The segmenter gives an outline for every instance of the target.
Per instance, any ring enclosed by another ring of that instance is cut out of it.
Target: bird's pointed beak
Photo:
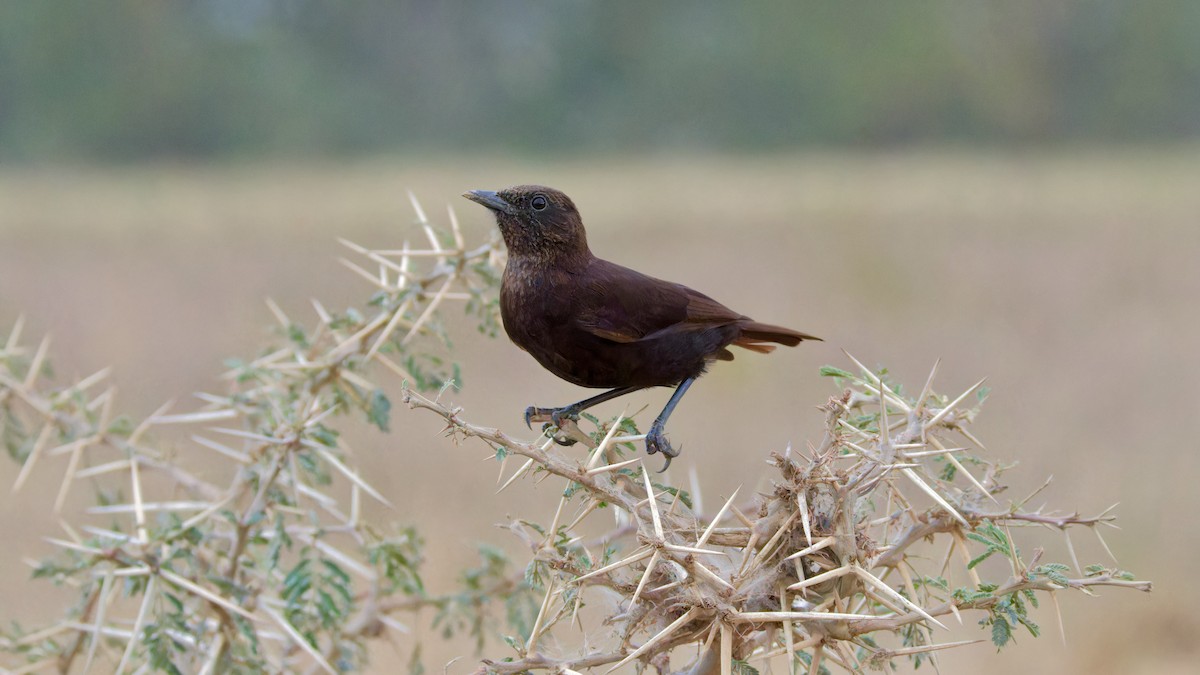
[[[510,204],[493,191],[481,190],[471,190],[464,193],[462,196],[470,200],[482,205],[491,210],[510,215],[515,214],[516,210],[514,206]]]

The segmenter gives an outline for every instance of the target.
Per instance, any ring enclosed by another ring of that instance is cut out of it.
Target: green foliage
[[[956,465],[940,457],[934,459],[943,465],[938,477],[944,481],[949,482],[953,481],[958,472]]]
[[[183,604],[175,597],[169,594],[164,594],[164,598],[171,609],[157,614],[162,618],[143,629],[142,643],[145,647],[148,658],[148,664],[154,671],[170,673],[172,675],[182,675],[182,671],[175,665],[174,659],[185,650],[185,645],[171,636],[172,630],[179,634],[186,634],[186,626],[182,620]]]
[[[25,430],[19,417],[9,414],[0,415],[0,434],[3,438],[5,448],[10,458],[19,463],[23,463],[31,451],[33,441]]]
[[[989,599],[993,597],[993,592],[999,587],[995,584],[989,584],[985,583],[979,585],[977,589],[963,587],[955,590],[952,596],[956,603],[960,604],[971,605],[981,601]]]
[[[514,582],[513,566],[507,555],[499,549],[482,543],[478,548],[481,563],[463,571],[461,575],[461,591],[430,599],[426,603],[436,608],[432,624],[445,639],[463,632],[473,638],[477,650],[482,650],[488,637],[499,637],[516,645],[516,639],[505,635],[505,631],[512,631],[527,637],[537,610],[538,601],[525,579]],[[493,616],[494,604],[503,610],[503,623],[495,621]]]
[[[306,349],[311,346],[308,340],[308,337],[302,326],[292,323],[287,326],[287,336],[289,340],[301,348]]]
[[[973,532],[966,533],[967,539],[986,545],[986,551],[972,559],[967,565],[968,569],[972,569],[994,554],[998,553],[1008,558],[1016,559],[1019,554],[1013,548],[1005,532],[990,522],[985,521],[975,528]]]
[[[920,647],[928,644],[927,633],[915,624],[908,624],[900,630],[901,644],[905,647]],[[909,657],[914,669],[918,668],[929,658],[928,654],[921,652],[909,655]]]
[[[379,541],[368,548],[368,561],[382,572],[382,578],[387,581],[389,591],[398,591],[406,595],[423,596],[425,589],[419,571],[422,560],[421,550],[422,542],[414,527],[404,529],[399,535]]]
[[[920,583],[924,586],[942,591],[947,591],[949,587],[948,582],[944,577],[939,576],[937,577],[922,577]]]
[[[1026,601],[1035,599],[1032,592],[1019,593],[1015,592],[1003,596],[991,607],[987,616],[978,623],[982,626],[991,626],[991,640],[998,649],[1002,648],[1014,639],[1014,629],[1019,625],[1024,626],[1032,636],[1036,638],[1040,635],[1040,627],[1029,617]]]
[[[449,342],[426,291],[456,281],[479,292],[456,293],[486,332],[495,332],[495,304],[483,301],[495,275],[454,276],[494,257],[487,247],[471,252],[424,251],[422,260],[445,258],[425,280],[392,287],[393,267],[383,265],[369,314],[350,309],[307,330],[279,313],[282,341],[251,360],[231,362],[231,393],[203,396],[209,407],[198,413],[156,416],[140,423],[111,416],[109,403],[81,383],[60,389],[18,379],[20,347],[0,351],[0,433],[11,456],[33,467],[38,448],[52,442],[72,452],[65,485],[93,484],[100,519],[68,530],[70,540],[49,539],[59,552],[39,562],[33,576],[75,589],[76,602],[50,631],[31,635],[18,625],[0,635],[0,645],[22,670],[54,666],[69,672],[99,624],[130,670],[249,673],[323,669],[342,672],[366,668],[369,641],[398,626],[397,614],[425,620],[443,637],[468,636],[479,653],[499,636],[516,654],[488,666],[509,675],[532,670],[567,670],[569,661],[547,655],[572,648],[561,638],[599,615],[618,648],[603,657],[613,664],[665,625],[679,632],[659,644],[699,642],[732,624],[733,672],[758,673],[749,663],[784,643],[779,623],[789,623],[810,646],[811,619],[773,613],[782,605],[864,611],[863,621],[838,617],[822,648],[795,654],[802,670],[826,673],[853,648],[863,665],[892,668],[898,639],[915,668],[928,660],[930,622],[896,607],[913,603],[931,614],[978,611],[998,648],[1011,642],[1021,626],[1036,638],[1036,591],[1104,585],[1150,588],[1127,572],[1092,565],[1083,579],[1069,579],[1066,565],[1044,563],[1004,581],[949,591],[951,579],[964,570],[932,569],[917,548],[932,538],[983,546],[966,567],[969,572],[997,553],[1025,569],[1007,526],[1047,521],[1048,516],[1011,510],[980,511],[983,491],[955,478],[980,466],[992,482],[1006,467],[963,453],[957,474],[918,448],[937,435],[961,432],[978,407],[943,416],[926,406],[920,411],[885,370],[860,376],[831,366],[821,370],[852,393],[825,406],[827,438],[809,454],[772,455],[778,473],[751,508],[730,498],[721,526],[694,512],[691,495],[634,466],[583,471],[579,454],[561,452],[544,438],[529,441],[461,421],[458,410],[404,388],[402,403],[441,414],[450,434],[486,441],[500,461],[514,454],[532,461],[531,476],[561,480],[547,493],[563,500],[550,527],[514,516],[505,523],[524,548],[518,559],[488,544],[450,590],[434,593],[425,585],[423,539],[413,527],[381,529],[363,521],[361,499],[387,500],[358,472],[337,420],[349,418],[389,431],[397,424],[384,388],[373,381],[373,363],[415,385],[445,393]],[[218,486],[170,461],[150,430],[156,425],[216,421],[191,440],[231,460],[233,481]],[[594,427],[580,443],[594,452],[608,432],[638,435],[633,420],[607,421],[585,414]],[[884,400],[890,418],[899,407],[916,412],[884,440],[875,381],[907,404]],[[604,509],[618,521],[600,536],[577,527],[588,515]],[[1112,516],[1081,518],[1077,514],[1050,521],[1060,526],[1106,524]],[[407,658],[411,673],[425,671],[419,642]],[[417,323],[425,329],[405,336],[384,329]],[[914,507],[914,491],[936,497],[934,506]],[[639,445],[621,440],[612,451],[641,453]],[[932,392],[929,401],[945,407],[951,399]],[[839,576],[815,580],[821,569]],[[349,508],[338,502],[349,491]]]
[[[318,633],[334,629],[345,621],[355,607],[354,594],[350,577],[336,562],[316,556],[309,548],[302,553],[303,557],[284,577],[282,597],[287,603],[285,614],[288,620],[314,647],[319,648]]]
[[[679,501],[689,508],[693,508],[692,498],[688,492],[677,487],[655,482],[652,482],[652,486],[657,490],[661,490],[679,499]]]
[[[310,330],[276,310],[282,343],[263,349],[257,358],[229,360],[231,392],[222,396],[204,394],[210,408],[197,413],[163,414],[139,422],[111,414],[111,392],[96,393],[103,376],[58,389],[48,383],[49,367],[39,366],[40,377],[28,378],[27,351],[11,336],[0,350],[0,439],[11,456],[27,469],[49,465],[48,448],[62,447],[72,453],[63,489],[84,485],[76,471],[99,464],[108,469],[89,481],[105,525],[66,526],[70,541],[55,541],[58,552],[38,562],[33,577],[78,589],[78,601],[66,614],[79,627],[100,623],[131,671],[148,667],[163,672],[276,672],[320,660],[338,672],[360,670],[366,665],[366,641],[377,634],[393,607],[438,607],[460,624],[470,624],[480,643],[491,631],[485,617],[493,595],[502,591],[519,626],[529,629],[528,603],[513,587],[508,567],[491,562],[467,580],[468,589],[429,598],[422,580],[422,539],[409,527],[385,536],[359,518],[360,498],[384,499],[353,467],[354,459],[337,425],[338,415],[361,409],[368,423],[385,432],[393,430],[392,403],[367,366],[386,351],[392,373],[407,362],[423,385],[443,386],[445,374],[459,372],[444,356],[448,341],[437,318],[428,318],[420,340],[406,341],[402,335],[379,336],[382,326],[411,326],[432,298],[412,289],[432,284],[413,283],[371,297],[372,317],[354,308],[333,316],[319,310],[317,326]],[[235,469],[230,485],[220,487],[166,459],[175,453],[150,432],[156,425],[219,421],[191,440],[230,459]],[[31,663],[59,661],[58,668],[69,671],[91,634],[78,628],[78,640],[13,642],[19,631],[0,635],[0,648]],[[493,289],[476,275],[494,255],[489,247],[446,254],[461,261],[428,273],[439,287],[455,282],[487,295]],[[335,497],[351,483],[355,492],[347,509]],[[119,587],[126,600],[115,605],[106,599]],[[109,606],[134,611],[140,624]],[[486,306],[476,312],[482,323],[490,320]],[[292,640],[295,635],[305,644],[298,652]]]
[[[408,671],[410,675],[424,675],[426,671],[422,659],[422,650],[419,642],[414,648],[408,663]]]
[[[481,291],[472,289],[470,298],[466,304],[465,311],[470,316],[474,316],[478,321],[477,328],[478,332],[488,337],[496,338],[502,326],[499,320],[499,297],[490,294],[486,294]],[[488,271],[485,265],[479,265],[475,269],[488,284],[499,285],[499,279]]]
[[[759,675],[759,671],[755,668],[751,666],[748,662],[736,659],[732,659],[731,664],[731,672],[737,675]]]
[[[820,368],[819,372],[822,377],[832,377],[842,379],[850,379],[854,376],[843,369],[828,365],[825,365]]]
[[[1030,571],[1032,578],[1044,577],[1064,588],[1068,586],[1069,580],[1065,574],[1070,569],[1067,565],[1059,563],[1047,563],[1039,566]]]
[[[600,443],[605,435],[607,435],[615,419],[606,423],[601,421],[597,416],[587,412],[583,412],[580,418],[589,422],[596,427],[595,431],[588,433],[595,443]],[[625,417],[620,420],[619,428],[613,433],[617,436],[637,436],[641,434],[635,420],[630,417]],[[636,444],[630,441],[624,441],[610,444],[610,446],[618,457],[624,457],[626,453],[635,454],[640,451]]]
[[[1124,581],[1133,581],[1137,577],[1131,572],[1118,569],[1112,569],[1102,565],[1094,564],[1086,567],[1084,571],[1085,575],[1089,577],[1094,577],[1104,575],[1110,575],[1112,578]]]
[[[462,376],[458,363],[447,364],[444,359],[438,356],[427,354],[408,354],[403,361],[406,371],[412,375],[412,384],[420,391],[436,391],[448,386],[462,387]]]
[[[549,571],[545,561],[533,560],[526,566],[523,578],[524,584],[536,591],[544,590],[548,571]],[[543,531],[539,534],[545,534]]]
[[[372,392],[369,399],[367,415],[368,421],[379,428],[382,432],[389,432],[389,420],[391,408],[391,402],[383,392],[377,389]]]
[[[530,18],[500,3],[433,11],[414,3],[263,3],[247,9],[211,0],[185,3],[0,3],[0,49],[6,72],[5,115],[0,118],[0,156],[19,161],[272,156],[341,156],[427,148],[559,151],[679,148],[773,149],[812,145],[941,141],[1026,142],[1058,137],[1078,141],[1173,139],[1196,133],[1194,86],[1200,21],[1189,2],[1124,3],[1104,2],[838,4],[817,9],[792,2],[610,4],[598,1],[547,4]]]
[[[796,653],[795,658],[801,668],[798,669],[806,671],[811,668],[813,656],[807,651],[801,650]],[[832,675],[831,671],[823,664],[818,667],[818,675]]]

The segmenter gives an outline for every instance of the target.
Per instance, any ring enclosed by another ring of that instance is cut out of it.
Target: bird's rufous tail
[[[789,346],[795,346],[804,340],[813,340],[820,341],[821,338],[783,327],[755,322],[740,323],[740,336],[732,342],[733,345],[760,353],[768,353],[774,350],[774,345],[764,343],[774,343]]]

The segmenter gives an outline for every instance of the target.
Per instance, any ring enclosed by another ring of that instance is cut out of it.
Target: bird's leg
[[[531,406],[526,409],[524,416],[527,426],[532,428],[532,420],[549,418],[554,426],[561,428],[567,420],[577,420],[582,411],[604,402],[639,390],[644,387],[631,386],[614,389],[575,403],[558,408],[540,408]],[[573,445],[576,441],[570,440],[559,444],[566,445]]]
[[[667,420],[680,400],[694,381],[695,377],[689,377],[680,383],[664,408],[652,424],[650,429],[646,436],[646,447],[648,455],[658,452],[662,452],[666,458],[666,462],[659,473],[665,472],[674,457],[678,455],[678,450],[671,447],[664,433],[664,427]]]

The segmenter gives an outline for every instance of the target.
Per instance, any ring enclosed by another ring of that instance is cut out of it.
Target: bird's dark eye
[[[548,200],[544,195],[538,194],[531,199],[530,204],[534,210],[540,211],[545,209],[548,204]]]

